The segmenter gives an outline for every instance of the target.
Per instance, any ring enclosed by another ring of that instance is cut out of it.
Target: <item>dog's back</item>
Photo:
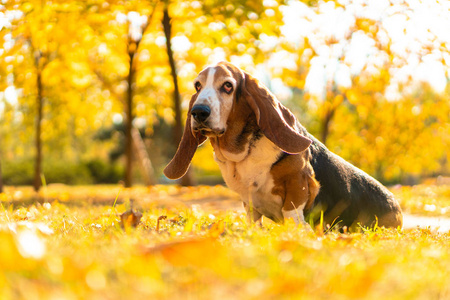
[[[371,226],[375,225],[389,227],[402,227],[402,215],[401,208],[391,192],[376,180],[364,172],[330,151],[320,142],[310,134],[306,135],[313,141],[310,147],[312,157],[311,162],[317,179],[321,185],[319,193],[315,199],[314,206],[306,213],[307,217],[312,218],[316,224],[320,221],[320,211],[324,210],[323,219],[324,223],[332,225],[338,224],[339,227],[346,226],[350,228],[357,228],[359,224],[363,226]]]

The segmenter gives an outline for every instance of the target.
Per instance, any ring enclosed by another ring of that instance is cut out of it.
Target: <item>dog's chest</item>
[[[272,194],[272,190],[274,187],[274,181],[270,171],[273,165],[282,153],[279,148],[264,136],[251,145],[247,143],[242,152],[236,153],[231,153],[218,146],[218,144],[213,144],[215,152],[215,158],[221,170],[222,175],[228,187],[239,194],[243,202],[252,204],[254,208],[262,214],[273,219],[277,219],[282,218],[281,208],[283,204],[280,196]]]

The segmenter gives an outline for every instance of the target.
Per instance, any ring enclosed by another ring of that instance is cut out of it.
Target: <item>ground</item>
[[[297,227],[290,222],[282,226],[265,220],[263,227],[248,225],[240,203],[235,195],[223,186],[184,188],[171,185],[126,189],[116,186],[68,187],[60,184],[44,187],[38,195],[29,188],[7,188],[0,198],[0,299],[117,299],[146,297],[181,299],[239,299],[258,298],[341,299],[356,298],[378,299],[382,297],[392,299],[450,299],[450,230],[411,225],[405,230],[362,230],[358,233],[342,234],[331,230],[325,233],[317,228],[315,232]],[[429,184],[411,187],[394,186],[391,190],[400,198],[404,212],[413,218],[423,217],[444,219],[450,216],[450,186]]]

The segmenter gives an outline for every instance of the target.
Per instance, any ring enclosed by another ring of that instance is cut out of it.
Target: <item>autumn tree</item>
[[[173,140],[175,144],[179,143],[181,141],[183,128],[182,119],[180,92],[178,84],[178,78],[171,41],[172,35],[172,21],[168,9],[168,5],[167,0],[164,6],[162,23],[166,42],[166,49],[169,63],[171,71],[171,75],[173,84],[173,106],[175,118]],[[188,171],[181,180],[182,185],[186,186],[193,185],[192,173],[189,169]]]
[[[96,17],[92,19],[91,26],[98,34],[102,34],[96,47],[95,56],[91,55],[91,61],[94,65],[94,71],[105,87],[123,104],[125,131],[125,166],[124,185],[129,188],[132,184],[133,148],[133,122],[135,118],[134,108],[135,104],[134,100],[137,90],[136,84],[141,43],[147,33],[147,29],[151,24],[159,1],[153,1],[143,4],[137,1],[120,4],[106,2],[107,6],[97,7],[98,11],[95,12]],[[104,15],[108,16],[116,26],[106,26],[102,21]],[[116,65],[109,66],[115,71],[111,73],[109,68],[105,68],[105,64],[108,60]],[[114,49],[119,41],[118,48]],[[110,55],[105,56],[106,52]]]
[[[34,92],[35,104],[32,105],[35,111],[35,163],[34,180],[33,184],[35,191],[38,191],[41,185],[42,167],[42,126],[44,102],[44,94],[43,73],[50,62],[57,57],[58,45],[52,39],[55,28],[55,12],[53,6],[47,6],[39,2],[31,3],[30,2],[21,4],[10,4],[13,9],[15,8],[17,13],[12,31],[14,38],[14,44],[9,51],[16,52],[16,58],[21,51],[25,56],[27,61],[32,61],[33,73],[35,76]],[[20,75],[16,74],[16,77]]]
[[[435,10],[433,22],[421,22],[415,11],[425,6],[406,3],[380,4],[383,10],[351,1],[343,5],[338,1],[315,2],[254,1],[245,3],[216,1],[82,1],[64,2],[9,1],[2,6],[10,23],[0,30],[4,47],[0,51],[0,114],[0,133],[2,140],[2,166],[19,157],[34,156],[34,185],[38,189],[47,158],[78,161],[89,152],[97,155],[106,151],[93,145],[92,138],[97,130],[116,122],[124,131],[115,142],[124,139],[125,186],[131,186],[133,176],[133,154],[151,152],[163,152],[169,159],[180,139],[188,102],[193,92],[192,81],[204,66],[224,59],[260,77],[273,92],[284,91],[280,99],[296,112],[301,122],[333,151],[380,178],[395,180],[421,174],[431,174],[448,166],[446,147],[449,122],[446,95],[448,91],[448,43],[437,28],[447,28],[445,14],[440,10]],[[218,171],[206,144],[193,159],[194,170]],[[165,151],[152,139],[136,144],[141,136],[164,135],[172,148]],[[173,136],[169,135],[167,126],[173,126]],[[153,131],[165,127],[164,133]]]
[[[92,36],[85,29],[84,23],[76,22],[84,12],[82,8],[75,3],[44,3],[40,1],[12,1],[7,4],[8,11],[13,12],[10,26],[5,29],[11,40],[5,53],[11,58],[8,74],[9,84],[18,96],[18,100],[12,109],[15,111],[12,124],[18,124],[21,128],[17,131],[19,147],[28,146],[31,127],[33,130],[35,155],[34,156],[34,179],[33,184],[36,191],[40,189],[43,172],[43,150],[67,157],[77,151],[75,147],[71,147],[72,151],[61,151],[62,147],[74,146],[73,141],[93,124],[97,114],[91,113],[97,110],[92,102],[86,101],[89,97],[88,89],[92,87],[91,80],[84,42]]]
[[[127,90],[125,104],[125,155],[126,159],[124,183],[126,187],[132,187],[132,173],[133,151],[133,139],[132,132],[134,116],[133,109],[134,104],[133,101],[133,96],[136,67],[136,61],[135,57],[139,54],[139,46],[147,28],[152,20],[155,9],[158,2],[156,0],[149,16],[140,16],[128,13],[128,33],[127,44],[129,60],[129,67],[127,79]]]
[[[3,182],[1,170],[1,160],[0,163],[0,193],[4,192],[3,191]]]

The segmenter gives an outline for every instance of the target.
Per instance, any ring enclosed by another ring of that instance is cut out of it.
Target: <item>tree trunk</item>
[[[328,111],[327,111],[324,119],[322,123],[322,129],[321,136],[321,140],[324,145],[326,145],[326,144],[330,129],[330,124],[334,114],[334,110],[332,109]]]
[[[164,11],[163,23],[166,40],[166,48],[170,66],[171,68],[171,72],[174,88],[173,99],[174,103],[175,119],[174,135],[174,139],[177,143],[181,140],[183,125],[182,126],[181,109],[181,103],[179,91],[177,75],[175,63],[171,46],[171,20],[166,7]]]
[[[125,107],[125,170],[124,183],[125,187],[132,187],[133,150],[133,138],[132,131],[133,125],[132,123],[134,119],[133,110],[133,86],[135,74],[134,61],[138,52],[138,48],[144,34],[151,21],[156,10],[155,9],[158,2],[157,0],[154,4],[153,10],[148,18],[147,22],[143,28],[142,27],[141,37],[135,40],[129,33],[128,38],[129,69],[129,71],[127,82],[128,83]],[[130,29],[128,27],[128,32]]]
[[[173,140],[175,145],[178,145],[180,141],[182,136],[183,126],[182,121],[181,102],[179,90],[178,83],[176,68],[172,50],[171,45],[171,19],[169,15],[167,5],[165,6],[164,11],[163,22],[162,20],[166,41],[166,49],[171,69],[171,73],[174,87],[173,99],[174,103],[175,119],[175,124],[173,134]],[[188,171],[181,179],[181,185],[185,186],[194,185],[194,181],[191,173],[189,169]]]
[[[142,168],[145,182],[147,186],[156,184],[156,178],[155,180],[154,170],[143,140],[142,139],[138,129],[134,127],[132,129],[132,137],[136,151],[140,164],[139,164]]]
[[[334,117],[335,114],[340,105],[345,101],[345,94],[337,94],[339,93],[336,87],[334,85],[333,87],[329,89],[331,90],[331,94],[327,100],[329,105],[325,106],[326,108],[325,116],[323,120],[322,119],[321,138],[322,143],[326,145],[327,140],[330,132],[331,122]],[[342,97],[337,97],[340,96]]]
[[[41,126],[43,115],[43,102],[42,79],[40,69],[37,72],[37,116],[35,126],[35,147],[36,151],[35,162],[35,166],[34,181],[33,185],[36,192],[40,189],[42,183],[41,179],[42,169],[42,151],[41,130]]]
[[[0,162],[0,193],[3,193],[3,183],[2,176],[1,163],[1,159]]]
[[[133,110],[133,82],[134,74],[133,61],[135,53],[133,49],[129,49],[129,74],[127,80],[128,85],[127,90],[126,100],[125,107],[125,172],[124,183],[125,187],[132,187],[132,166],[133,158],[132,145],[133,147],[132,134]],[[131,47],[131,45],[128,46]]]

